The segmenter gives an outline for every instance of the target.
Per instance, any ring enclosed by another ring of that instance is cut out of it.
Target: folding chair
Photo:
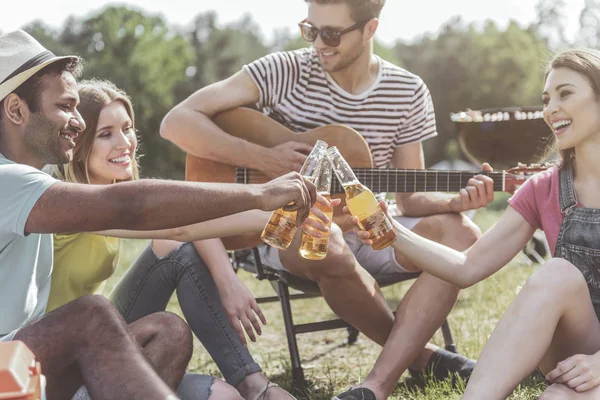
[[[259,304],[279,301],[281,305],[292,370],[292,386],[295,391],[302,392],[307,386],[301,362],[296,335],[303,333],[316,332],[343,328],[347,328],[349,333],[348,344],[352,344],[356,342],[359,331],[341,319],[336,319],[300,324],[294,324],[290,300],[320,297],[321,293],[318,286],[315,282],[298,277],[288,272],[274,269],[262,264],[258,248],[254,247],[250,250],[238,251],[233,253],[232,262],[236,268],[240,267],[246,270],[256,273],[255,277],[260,280],[269,280],[277,295],[255,298]],[[446,319],[441,328],[446,349],[453,352],[457,352],[447,320]],[[378,280],[379,287],[385,287],[400,282],[417,278],[420,273],[413,273],[391,280]],[[290,288],[300,291],[302,293],[290,294]]]

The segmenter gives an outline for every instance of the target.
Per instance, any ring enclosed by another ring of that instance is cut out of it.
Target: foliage
[[[511,22],[506,29],[502,30],[492,21],[487,21],[481,30],[473,24],[466,24],[457,16],[442,27],[438,36],[434,38],[424,37],[412,44],[398,43],[396,47],[398,57],[407,69],[419,75],[429,86],[435,107],[440,137],[426,143],[428,163],[434,163],[448,156],[443,152],[447,141],[453,138],[453,127],[448,117],[450,113],[464,110],[468,108],[476,109],[512,106],[526,106],[539,104],[542,84],[541,61],[545,58],[547,51],[544,41],[535,31],[521,28],[517,23]]]
[[[600,45],[600,1],[596,0],[585,0],[583,9],[580,14],[580,25],[579,46],[585,47],[598,48]]]
[[[186,79],[185,70],[192,63],[193,51],[188,42],[180,35],[167,26],[161,17],[148,15],[141,11],[122,7],[108,7],[94,15],[82,20],[71,17],[58,35],[37,24],[26,28],[31,33],[46,40],[50,49],[55,50],[60,45],[59,54],[73,53],[83,57],[86,61],[83,78],[95,77],[110,80],[123,89],[132,97],[136,114],[136,127],[142,134],[142,152],[146,155],[142,163],[145,175],[156,176],[174,176],[174,167],[181,170],[183,166],[181,152],[173,146],[167,145],[158,134],[161,119],[179,100],[175,95],[175,88]],[[143,162],[152,159],[151,163]]]
[[[533,24],[534,28],[544,36],[549,46],[559,48],[568,46],[565,30],[566,30],[564,16],[566,13],[566,4],[565,0],[539,0],[536,5],[537,19],[535,23]]]
[[[48,27],[42,21],[33,21],[24,28],[56,54],[78,54],[86,59],[85,77],[98,77],[112,80],[132,97],[136,113],[136,124],[142,135],[143,175],[170,178],[183,178],[184,153],[158,136],[160,122],[169,109],[198,89],[234,74],[245,64],[272,51],[296,49],[307,45],[300,37],[295,27],[276,31],[270,45],[265,41],[259,28],[249,15],[227,25],[219,24],[215,12],[203,12],[195,16],[187,26],[172,27],[159,15],[150,14],[142,10],[124,6],[108,6],[84,17],[69,17],[61,28]],[[475,109],[494,107],[538,105],[542,80],[541,66],[548,57],[549,49],[570,46],[565,37],[564,0],[539,0],[536,9],[538,17],[529,27],[523,27],[513,21],[503,28],[490,21],[477,24],[467,24],[458,17],[449,18],[436,35],[425,35],[411,42],[399,41],[391,48],[375,40],[374,49],[380,56],[421,76],[431,91],[437,115],[439,137],[425,142],[425,153],[428,166],[444,158],[460,156],[454,144],[454,128],[448,117],[450,113],[470,108]],[[594,47],[600,45],[600,0],[586,0],[580,16],[581,31],[574,43]]]

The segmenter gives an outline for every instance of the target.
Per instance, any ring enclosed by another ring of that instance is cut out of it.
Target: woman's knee
[[[548,388],[544,391],[539,400],[567,400],[572,398],[575,393],[573,390],[564,385],[560,384],[553,384]]]
[[[239,393],[235,388],[223,381],[212,376],[199,374],[185,374],[182,379],[177,389],[177,393],[182,400],[222,400],[243,400]]]
[[[566,294],[575,293],[587,293],[587,285],[583,274],[573,264],[566,260],[561,258],[552,258],[542,265],[528,280],[524,289],[541,291],[556,297],[556,295],[562,293]]]
[[[218,379],[215,379],[210,389],[210,393],[209,400],[243,400],[239,392],[232,386]]]
[[[160,259],[169,256],[173,252],[181,247],[182,243],[177,241],[161,239],[162,240],[153,240],[151,245],[155,256]]]

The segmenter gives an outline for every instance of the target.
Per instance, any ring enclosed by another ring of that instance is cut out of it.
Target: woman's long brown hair
[[[566,68],[583,75],[591,85],[597,102],[600,98],[600,51],[592,49],[571,49],[559,53],[548,63],[545,74],[545,81],[552,70],[562,68]],[[558,151],[561,159],[561,167],[563,167],[571,165],[575,156],[575,151],[573,147],[568,149]]]
[[[78,109],[86,123],[86,130],[80,134],[76,141],[76,145],[73,151],[73,160],[71,163],[57,166],[54,172],[58,179],[69,182],[90,184],[90,180],[88,166],[88,160],[94,143],[96,130],[100,113],[104,107],[115,101],[121,102],[124,106],[132,122],[132,127],[135,131],[135,121],[133,107],[129,96],[122,90],[116,87],[112,82],[105,80],[92,79],[83,81],[78,84],[79,90],[80,102]],[[139,170],[136,153],[132,158],[132,165],[133,175],[129,180],[135,180],[139,179]]]

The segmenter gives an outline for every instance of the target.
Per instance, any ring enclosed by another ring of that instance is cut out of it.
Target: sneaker
[[[444,380],[453,375],[456,374],[465,380],[468,380],[475,366],[476,361],[468,358],[460,354],[451,352],[443,349],[437,349],[431,356],[424,371],[417,371],[409,368],[409,372],[412,377],[424,381],[429,378],[432,378],[436,380]]]
[[[357,387],[359,388],[351,388],[347,391],[339,395],[332,398],[331,400],[376,400],[375,394],[371,390],[367,388]]]

